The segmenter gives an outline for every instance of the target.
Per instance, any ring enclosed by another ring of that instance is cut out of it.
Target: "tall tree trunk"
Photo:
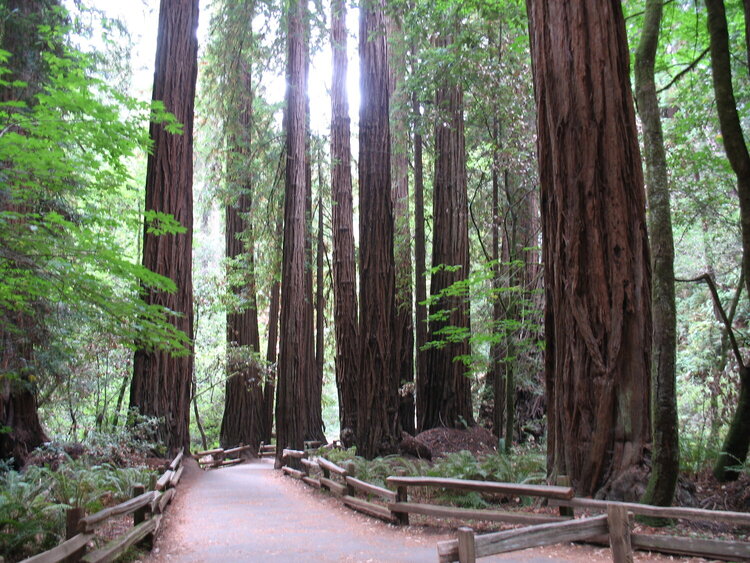
[[[607,485],[643,458],[643,450],[650,440],[649,397],[651,332],[649,255],[645,219],[645,197],[628,68],[629,59],[624,21],[620,2],[592,0],[560,3],[547,0],[527,0],[537,113],[537,142],[540,176],[547,311],[545,316],[546,348],[545,372],[548,410],[548,462],[550,475],[567,474],[580,495],[607,494]]]
[[[15,467],[20,468],[29,452],[48,440],[38,416],[37,389],[34,380],[35,346],[45,339],[45,303],[34,304],[34,313],[0,310],[0,382],[0,442],[0,460],[13,458]],[[10,73],[4,76],[8,83],[0,87],[0,102],[20,101],[31,107],[36,104],[36,96],[42,89],[48,73],[42,54],[57,48],[40,37],[39,25],[57,26],[60,22],[60,2],[56,0],[7,0],[1,12],[4,22],[1,48],[12,55],[5,65]],[[20,204],[4,188],[0,198],[0,210],[24,213],[24,203]],[[24,267],[11,263],[9,267]]]
[[[403,431],[415,435],[414,370],[414,339],[413,310],[411,238],[408,187],[409,162],[408,157],[409,135],[408,123],[409,97],[405,85],[406,57],[403,33],[395,17],[387,16],[389,44],[389,69],[392,193],[394,217],[394,251],[396,271],[395,365],[399,383],[399,417]]]
[[[357,444],[359,454],[369,459],[379,455],[394,453],[400,437],[398,415],[398,381],[395,368],[395,273],[393,247],[393,217],[391,193],[388,67],[386,25],[383,0],[372,0],[360,9],[359,43],[362,102],[360,109],[359,169],[360,211],[360,358],[358,413]]]
[[[162,101],[168,111],[172,112],[183,126],[182,134],[169,133],[162,124],[152,123],[149,129],[154,151],[148,156],[146,183],[146,210],[171,214],[185,229],[185,233],[158,236],[153,234],[147,224],[144,229],[143,263],[145,267],[172,280],[177,288],[173,294],[148,289],[145,296],[146,303],[160,305],[179,314],[171,321],[192,340],[193,332],[192,265],[193,200],[192,195],[193,169],[193,114],[197,68],[198,0],[161,0],[154,81],[153,99]],[[189,449],[189,404],[193,365],[193,353],[177,357],[166,352],[138,349],[135,354],[133,379],[131,384],[130,405],[137,408],[141,414],[160,418],[157,437],[171,453],[180,448]]]
[[[316,396],[312,399],[317,401],[320,409],[322,408],[322,391],[324,376],[324,340],[325,318],[324,275],[324,257],[325,251],[323,225],[322,170],[321,160],[319,155],[318,169],[319,183],[318,208],[318,224],[316,258],[316,288],[315,307],[316,311],[315,318],[316,323],[315,332],[315,372]]]
[[[286,137],[286,162],[283,251],[282,257],[280,333],[280,351],[278,365],[276,412],[277,446],[276,468],[282,465],[281,456],[284,448],[303,449],[309,413],[306,380],[314,370],[312,299],[307,259],[308,231],[307,211],[308,199],[306,100],[307,88],[305,39],[308,14],[306,4],[300,0],[291,0],[288,7],[287,56],[287,84],[285,117]]]
[[[257,360],[249,354],[257,355],[260,351],[256,290],[253,229],[250,217],[252,212],[251,193],[252,188],[249,183],[239,188],[240,192],[235,204],[229,203],[226,207],[225,238],[227,258],[242,262],[244,285],[233,289],[240,303],[237,310],[227,314],[227,376],[224,411],[220,432],[220,445],[225,448],[241,444],[253,446],[251,451],[257,451],[259,445],[264,424],[262,377]],[[247,150],[241,150],[229,157],[246,163],[249,155],[249,139],[241,143]],[[248,119],[247,128],[248,133],[252,119]],[[241,115],[251,110],[250,104]],[[238,170],[233,164],[231,169]]]
[[[334,303],[334,317],[336,348],[336,376],[339,404],[340,437],[345,448],[354,444],[353,439],[357,432],[357,388],[359,353],[359,328],[357,315],[356,268],[354,245],[349,108],[346,90],[347,58],[346,0],[332,0],[331,35],[333,55],[331,146],[332,169],[331,173],[332,195]]]
[[[733,91],[728,32],[725,8],[723,0],[706,0],[713,84],[722,138],[727,157],[737,178],[737,191],[739,197],[743,255],[743,268],[750,268],[750,157],[744,137]],[[740,375],[740,400],[727,433],[721,453],[714,468],[714,475],[721,481],[737,479],[737,471],[727,471],[727,467],[743,463],[746,460],[750,443],[750,399],[750,377],[743,368]],[[750,296],[750,276],[746,269],[745,277],[746,288]]]
[[[436,106],[443,114],[436,128],[436,154],[433,205],[433,267],[441,267],[432,274],[430,293],[435,300],[430,306],[429,341],[446,340],[444,345],[430,348],[426,356],[427,381],[424,413],[419,427],[424,430],[442,426],[459,427],[474,424],[471,401],[471,381],[466,372],[466,366],[458,358],[470,354],[469,338],[461,338],[456,342],[441,333],[448,327],[469,331],[470,323],[468,295],[448,296],[439,297],[442,292],[454,284],[466,280],[469,275],[468,211],[465,143],[463,115],[463,93],[461,85],[445,83],[437,90]],[[437,47],[449,47],[450,40],[440,39]],[[438,320],[434,316],[443,311],[449,312],[444,319]]]
[[[666,506],[671,504],[679,472],[679,445],[676,390],[676,318],[674,276],[674,251],[667,167],[655,80],[655,60],[662,14],[662,0],[646,0],[643,30],[636,54],[635,65],[636,96],[643,129],[648,205],[648,222],[652,261],[652,317],[653,321],[651,378],[652,464],[650,479],[642,501],[647,504]]]
[[[423,420],[426,407],[427,385],[427,371],[426,352],[423,348],[427,342],[428,327],[427,320],[427,307],[423,304],[427,301],[426,280],[426,247],[424,205],[424,177],[423,154],[423,138],[420,132],[421,122],[420,104],[415,93],[412,100],[412,109],[415,121],[414,136],[414,175],[415,243],[415,321],[416,353],[416,395],[417,431],[422,431],[421,421]]]

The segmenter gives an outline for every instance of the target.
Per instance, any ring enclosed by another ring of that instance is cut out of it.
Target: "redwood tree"
[[[349,109],[346,90],[347,58],[346,0],[333,0],[331,6],[331,37],[333,56],[333,76],[331,94],[332,111],[331,134],[331,153],[332,167],[331,174],[333,238],[334,320],[336,346],[335,365],[339,404],[339,416],[342,443],[347,446],[352,445],[352,439],[357,433],[357,382],[359,355],[359,328],[357,314],[357,297],[356,268],[354,244]]]
[[[314,371],[312,300],[307,248],[308,242],[307,217],[308,193],[306,99],[307,95],[306,54],[306,39],[307,3],[300,0],[290,0],[288,7],[287,52],[287,84],[285,117],[286,143],[286,164],[284,218],[284,236],[282,258],[280,329],[280,349],[277,373],[276,427],[277,433],[277,449],[276,466],[282,465],[281,456],[284,448],[303,449],[308,416],[308,408],[305,378],[311,376]]]
[[[367,458],[394,452],[399,439],[398,401],[398,380],[395,368],[394,316],[395,312],[395,282],[393,244],[393,215],[391,195],[388,67],[385,7],[384,0],[369,0],[360,10],[359,46],[362,102],[360,109],[359,167],[360,215],[360,361],[359,382],[357,444],[359,454]]]
[[[436,152],[433,200],[433,234],[432,255],[433,271],[430,287],[431,297],[428,341],[443,343],[438,346],[431,346],[426,355],[426,372],[425,405],[419,425],[422,430],[443,426],[456,427],[473,424],[471,396],[471,383],[464,364],[456,358],[470,354],[468,338],[450,338],[444,331],[470,330],[469,302],[466,295],[449,295],[444,291],[454,284],[466,280],[469,274],[468,212],[466,163],[463,111],[463,88],[449,78],[437,90],[436,106],[440,114],[435,133]],[[440,38],[437,42],[438,47],[447,48],[452,41],[448,38]]]
[[[22,465],[27,453],[48,439],[38,418],[36,389],[33,376],[35,349],[45,338],[44,315],[45,303],[35,303],[33,312],[0,309],[0,429],[0,459],[13,458],[17,466]],[[37,103],[35,96],[41,90],[48,71],[42,55],[55,46],[40,36],[39,25],[54,26],[60,24],[60,2],[56,0],[7,0],[0,14],[4,20],[1,48],[12,55],[6,63],[9,73],[3,77],[9,84],[0,87],[0,102],[20,101],[30,107]],[[0,198],[0,210],[23,213],[28,202],[19,205],[5,193]],[[18,263],[8,262],[5,267],[24,267]],[[18,80],[25,84],[12,84]]]
[[[226,256],[230,261],[230,280],[236,300],[236,307],[227,314],[227,376],[224,411],[220,434],[220,444],[226,448],[242,443],[251,446],[257,452],[264,426],[264,398],[260,371],[254,356],[260,352],[260,343],[257,307],[253,224],[251,219],[252,209],[252,185],[248,171],[248,162],[251,158],[252,104],[252,86],[250,72],[245,69],[242,73],[242,101],[236,125],[237,131],[230,135],[227,172],[227,184],[230,190],[225,211],[225,236]],[[237,277],[241,278],[241,283],[235,282]]]
[[[576,2],[527,0],[536,101],[545,276],[547,307],[545,316],[546,348],[545,371],[548,411],[548,462],[550,474],[568,474],[580,495],[589,495],[604,489],[626,470],[642,460],[644,447],[650,440],[649,409],[649,382],[651,339],[649,254],[645,220],[645,196],[629,75],[629,56],[622,8],[618,1],[583,0]]]
[[[389,47],[389,69],[391,148],[392,203],[394,214],[394,251],[396,284],[395,351],[396,355],[395,366],[399,384],[399,417],[403,431],[415,434],[414,363],[414,339],[412,279],[413,275],[408,183],[409,173],[409,115],[410,105],[409,94],[405,84],[406,64],[405,42],[398,18],[400,14],[387,16]]]
[[[153,99],[161,101],[183,126],[182,134],[169,133],[163,124],[151,123],[150,132],[154,151],[148,156],[146,186],[146,212],[171,214],[184,227],[184,233],[157,235],[152,227],[158,227],[158,221],[146,223],[144,230],[143,265],[155,272],[171,279],[176,284],[176,292],[170,293],[148,290],[145,299],[148,303],[161,305],[176,313],[172,323],[192,339],[193,331],[192,268],[193,199],[192,194],[193,170],[193,114],[197,69],[198,0],[161,0],[154,79]],[[189,404],[193,362],[192,354],[179,356],[165,352],[140,349],[135,354],[130,402],[141,414],[160,418],[157,437],[172,452],[182,447],[189,448]]]

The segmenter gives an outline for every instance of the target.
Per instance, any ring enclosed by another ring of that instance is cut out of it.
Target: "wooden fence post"
[[[571,487],[571,482],[570,478],[566,475],[559,475],[556,480],[555,484],[559,486]],[[572,507],[560,506],[559,509],[559,515],[572,518],[574,517],[574,510]]]
[[[397,486],[396,501],[398,503],[404,503],[408,502],[408,487],[404,485],[405,486]],[[396,516],[400,525],[409,525],[409,512],[397,512]],[[406,471],[402,469],[396,471],[397,476],[405,476]]]
[[[629,517],[626,508],[618,505],[610,504],[607,507],[607,521],[609,529],[609,537],[613,560],[614,563],[633,563],[633,557]]]
[[[134,527],[142,523],[146,520],[146,516],[150,510],[150,505],[147,505],[136,510],[133,514],[133,521]],[[153,534],[148,534],[138,545],[150,551],[153,546],[153,541],[154,537]],[[133,486],[133,498],[141,495],[145,493],[146,489],[144,485],[138,484]]]
[[[346,472],[346,476],[356,477],[356,466],[353,461],[348,461],[345,466]],[[356,492],[355,488],[350,485],[345,478],[346,486],[346,494],[349,496],[354,497],[356,496]]]
[[[71,538],[78,534],[78,529],[79,521],[84,517],[84,510],[80,507],[74,507],[66,510],[66,534],[65,536],[66,540]]]
[[[476,563],[475,542],[475,536],[472,528],[468,527],[460,527],[457,531],[459,563]]]
[[[67,541],[78,534],[78,526],[85,513],[83,507],[74,507],[66,510],[66,533],[65,537]],[[86,551],[86,547],[85,545],[79,549],[79,550],[65,558],[62,562],[66,563],[77,563],[82,558]],[[2,557],[0,557],[0,563],[4,562],[3,561]]]

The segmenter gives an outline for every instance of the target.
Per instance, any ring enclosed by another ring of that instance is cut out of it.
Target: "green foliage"
[[[143,467],[116,467],[110,464],[91,465],[91,458],[85,457],[75,461],[67,457],[55,469],[50,466],[30,466],[24,472],[8,471],[0,474],[0,554],[8,560],[17,560],[51,548],[64,540],[65,526],[65,510],[72,507],[82,507],[89,515],[108,505],[119,503],[132,497],[132,492],[134,484],[148,484],[152,478],[153,472]]]
[[[472,300],[472,329],[447,325],[434,333],[441,338],[426,343],[425,348],[442,347],[449,343],[468,339],[471,344],[472,354],[455,358],[454,361],[462,361],[474,374],[486,371],[492,360],[493,346],[514,340],[513,346],[505,348],[507,354],[502,358],[502,362],[518,362],[518,356],[541,351],[542,342],[537,337],[540,331],[537,291],[529,291],[518,285],[495,284],[495,262],[489,261],[478,267],[465,279],[452,284],[436,295],[430,296],[425,304],[430,306],[450,298]],[[487,313],[475,315],[475,310],[490,308],[493,303],[500,300],[507,317],[493,320]],[[435,311],[431,309],[429,321],[446,321],[452,312],[445,309]],[[511,261],[500,265],[507,270],[521,270],[524,266],[523,261]],[[432,271],[456,268],[446,265],[435,266]],[[514,350],[512,356],[507,353],[508,349]]]
[[[43,54],[51,73],[31,107],[18,100],[0,104],[0,176],[3,184],[0,229],[0,327],[11,333],[21,329],[13,323],[17,313],[29,314],[41,302],[56,303],[105,334],[115,334],[122,345],[166,348],[177,351],[185,348],[187,337],[166,321],[173,314],[160,306],[148,305],[139,297],[142,286],[172,292],[174,283],[139,266],[117,235],[124,229],[134,231],[142,224],[142,216],[125,205],[133,192],[127,160],[149,144],[144,123],[151,117],[164,120],[167,114],[123,95],[89,73],[93,61],[79,52],[68,51],[61,57],[48,53]],[[162,233],[175,233],[180,229],[168,218],[160,216],[158,223]],[[0,66],[0,86],[7,86],[5,67]],[[0,65],[10,56],[1,52]]]

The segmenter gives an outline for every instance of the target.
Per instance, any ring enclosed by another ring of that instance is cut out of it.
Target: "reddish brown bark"
[[[248,355],[260,353],[260,342],[257,307],[253,224],[251,219],[253,187],[246,171],[247,163],[251,158],[253,117],[252,98],[252,81],[249,72],[243,72],[243,107],[239,108],[238,132],[230,137],[227,172],[229,177],[227,183],[235,193],[228,194],[229,201],[225,209],[225,240],[226,256],[242,271],[244,284],[233,288],[238,304],[237,309],[227,314],[226,334],[228,351],[225,403],[220,433],[221,446],[227,448],[241,444],[253,446],[251,451],[257,451],[264,429],[264,400],[261,374],[257,361]]]
[[[399,417],[402,429],[409,434],[415,434],[414,364],[414,341],[413,308],[411,239],[408,180],[409,170],[408,149],[409,143],[408,114],[410,107],[409,98],[405,83],[406,62],[403,32],[396,17],[387,17],[389,44],[389,70],[392,192],[394,219],[394,250],[396,273],[395,366],[399,384]]]
[[[307,84],[306,67],[307,61],[305,33],[308,14],[306,4],[300,0],[292,0],[289,5],[287,38],[287,85],[285,118],[286,140],[286,163],[283,248],[282,259],[280,333],[280,348],[278,368],[276,411],[277,447],[276,467],[280,467],[283,448],[303,449],[308,420],[308,401],[305,378],[310,376],[314,369],[312,302],[307,246],[308,230],[307,212],[309,196],[308,191],[306,100]]]
[[[470,329],[468,295],[438,297],[441,292],[455,283],[466,280],[469,274],[468,211],[466,175],[466,158],[463,115],[463,92],[460,85],[444,83],[437,91],[436,106],[443,114],[436,128],[436,154],[433,202],[433,266],[448,266],[433,272],[430,287],[431,296],[437,299],[430,306],[429,341],[445,340],[444,345],[431,347],[426,354],[427,379],[425,393],[425,409],[419,426],[423,430],[442,426],[461,427],[474,424],[471,400],[471,382],[466,373],[466,366],[455,358],[470,354],[470,345],[466,337],[454,342],[439,333],[447,327]],[[436,320],[433,316],[442,311],[450,311],[444,319]],[[447,47],[450,40],[440,39],[438,46]]]
[[[624,471],[642,460],[644,447],[649,441],[649,380],[651,340],[649,255],[645,223],[645,197],[629,77],[629,56],[621,5],[614,1],[551,2],[547,0],[527,0],[536,99],[547,312],[545,322],[547,342],[545,368],[548,410],[548,458],[550,474],[568,474],[579,494],[590,495],[604,488]]]
[[[347,55],[346,4],[344,0],[333,0],[331,10],[333,58],[331,146],[332,169],[331,173],[332,197],[334,301],[334,318],[336,345],[336,378],[338,391],[341,438],[345,446],[350,446],[357,431],[357,381],[359,357],[359,327],[357,315],[356,268],[354,244],[349,110],[346,91]]]
[[[393,247],[393,216],[391,195],[387,39],[383,0],[375,0],[360,9],[359,43],[362,102],[360,110],[359,169],[360,203],[360,352],[359,396],[357,441],[358,453],[367,458],[394,452],[400,437],[398,418],[398,383],[395,367],[394,318],[395,312],[395,281]]]
[[[192,196],[193,113],[197,66],[198,0],[161,0],[153,93],[153,99],[162,101],[168,111],[172,112],[183,126],[182,134],[169,133],[162,124],[152,123],[149,129],[154,151],[148,156],[146,186],[146,210],[171,214],[186,230],[184,234],[156,236],[144,228],[143,265],[153,271],[173,280],[178,288],[174,293],[146,290],[145,301],[160,305],[180,314],[171,321],[191,339],[193,335],[192,266],[193,201]],[[192,354],[177,356],[161,351],[141,350],[135,353],[133,380],[131,384],[130,405],[145,415],[160,418],[157,438],[172,452],[180,448],[189,449],[189,405],[193,360]]]

